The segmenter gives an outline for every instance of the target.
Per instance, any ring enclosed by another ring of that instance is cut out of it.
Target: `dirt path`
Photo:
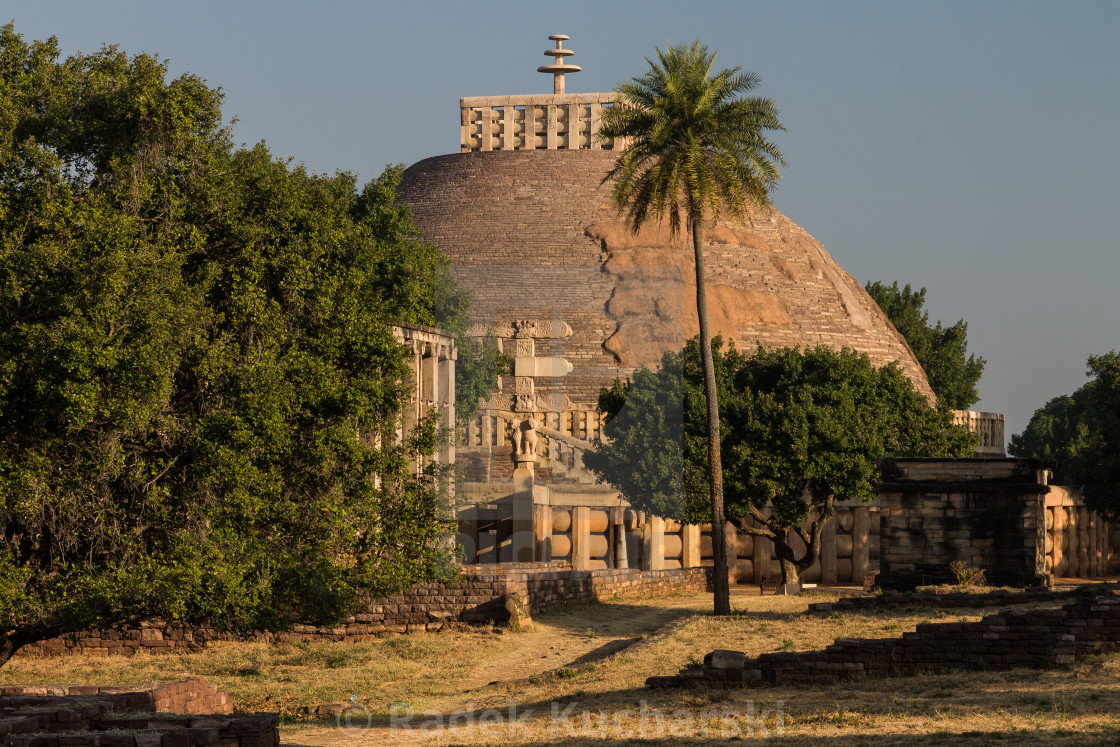
[[[665,597],[654,604],[649,602],[589,604],[541,614],[535,618],[532,630],[506,634],[504,643],[493,656],[475,662],[468,675],[460,680],[454,694],[438,698],[424,711],[451,714],[471,708],[474,700],[494,690],[515,687],[531,678],[567,668],[574,669],[609,657],[645,640],[667,626],[694,616],[702,611],[696,606],[704,597]],[[355,710],[350,722],[355,728],[348,730],[336,726],[292,727],[282,731],[283,744],[292,747],[363,747],[375,745],[410,745],[427,743],[426,735],[418,732],[395,733],[388,725],[373,725],[365,729],[365,715]]]

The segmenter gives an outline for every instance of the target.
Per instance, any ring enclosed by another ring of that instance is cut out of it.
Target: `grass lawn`
[[[108,657],[16,658],[0,671],[0,683],[126,683],[200,676],[229,692],[237,709],[280,711],[285,719],[284,740],[289,745],[520,744],[723,744],[729,741],[765,739],[776,744],[1114,744],[1120,741],[1120,655],[1103,656],[1065,668],[986,672],[933,671],[919,676],[825,684],[721,690],[645,690],[645,677],[673,673],[717,647],[742,650],[753,656],[767,651],[820,649],[838,637],[896,637],[923,621],[972,621],[995,611],[991,608],[939,610],[912,608],[805,615],[807,603],[835,598],[820,592],[796,597],[734,595],[732,617],[710,618],[710,595],[685,595],[590,604],[537,616],[532,630],[514,633],[482,629],[470,633],[410,635],[364,644],[319,643],[294,645],[220,644],[198,653]],[[349,730],[339,728],[339,718],[314,716],[315,705],[348,701]]]

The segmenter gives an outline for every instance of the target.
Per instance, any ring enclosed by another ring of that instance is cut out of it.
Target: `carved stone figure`
[[[514,398],[514,410],[521,412],[533,410],[534,404],[534,397],[532,393],[517,393]]]
[[[532,338],[536,330],[536,324],[534,320],[516,320],[512,322],[512,327],[514,331],[513,338]]]
[[[539,424],[535,416],[531,415],[527,419],[520,421],[511,421],[507,429],[507,436],[512,443],[515,455],[535,455],[539,437],[536,429]]]
[[[538,441],[538,434],[536,429],[539,423],[534,415],[530,415],[528,419],[522,422],[522,454],[535,454]]]

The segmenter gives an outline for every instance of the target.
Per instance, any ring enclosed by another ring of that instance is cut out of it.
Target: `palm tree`
[[[717,387],[708,329],[703,242],[705,213],[714,224],[724,210],[732,219],[745,220],[748,202],[762,209],[769,205],[769,195],[782,175],[778,167],[785,165],[780,149],[763,134],[783,130],[775,103],[767,98],[740,96],[757,88],[761,78],[738,67],[712,73],[716,56],[697,40],[690,45],[670,46],[664,51],[656,49],[659,62],[648,60],[650,71],[617,87],[618,103],[605,111],[599,136],[629,142],[604,181],[614,180],[612,198],[635,234],[650,217],[660,222],[667,216],[671,235],[679,234],[683,224],[691,234],[695,257],[697,309],[708,416],[709,482],[711,491],[714,601],[715,614],[730,614],[729,585],[723,534],[724,518]]]

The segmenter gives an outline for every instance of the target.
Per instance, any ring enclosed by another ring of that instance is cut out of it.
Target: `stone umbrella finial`
[[[556,42],[555,48],[546,50],[543,54],[556,58],[556,63],[538,67],[537,71],[543,73],[550,73],[554,75],[554,94],[565,94],[565,89],[564,77],[566,73],[580,72],[582,68],[576,65],[562,63],[563,58],[575,54],[572,50],[563,48],[562,43],[570,38],[566,35],[560,34],[554,34],[547,37]]]

